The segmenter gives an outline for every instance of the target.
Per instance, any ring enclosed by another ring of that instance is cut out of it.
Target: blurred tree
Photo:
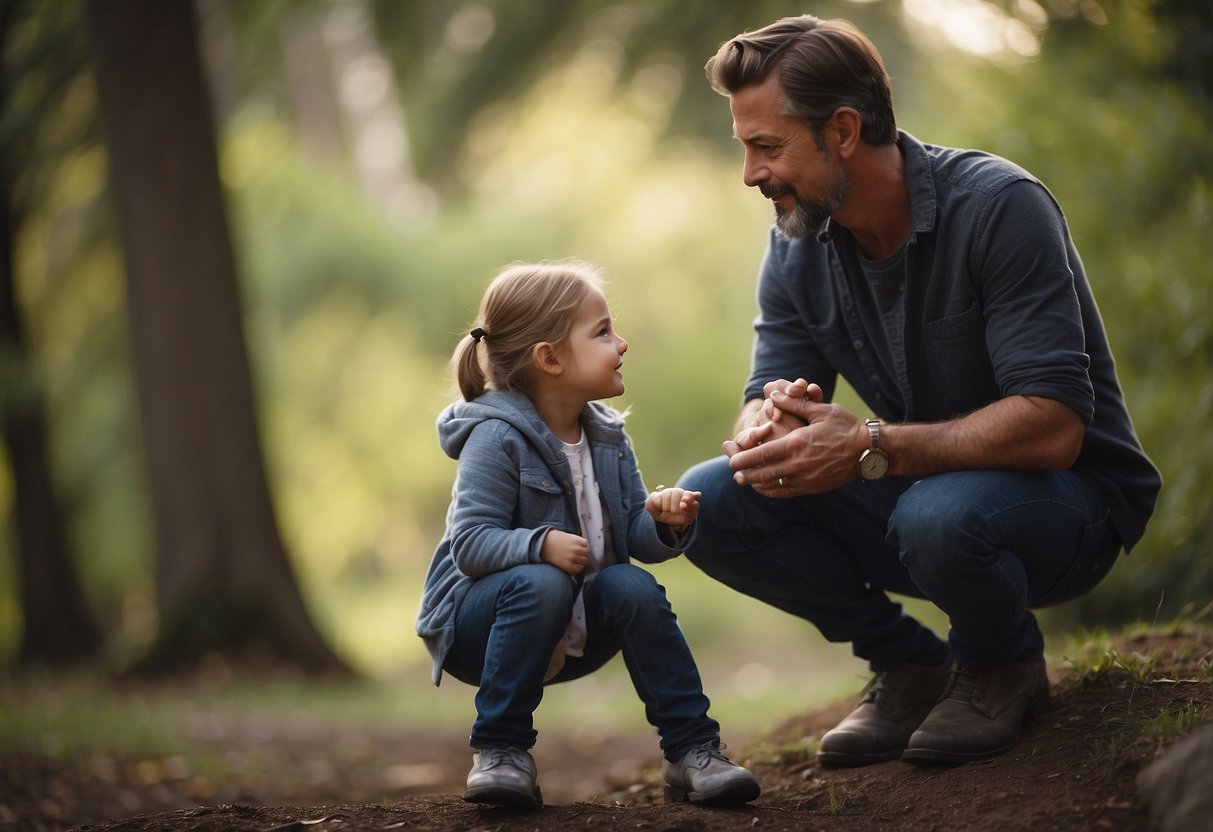
[[[260,447],[239,299],[236,270],[220,185],[212,120],[200,67],[193,4],[184,0],[91,0],[87,7],[102,127],[108,145],[115,210],[126,259],[128,306],[145,451],[156,530],[156,583],[161,626],[155,645],[137,670],[152,672],[177,669],[213,651],[285,661],[313,671],[345,671],[345,667],[318,634],[301,599],[275,519]]]
[[[668,68],[681,89],[664,121],[672,132],[715,137],[723,147],[732,140],[717,97],[702,77],[701,67],[719,43],[737,33],[804,10],[784,0],[756,0],[746,3],[715,3],[706,8],[700,0],[658,0],[604,3],[600,0],[481,0],[477,2],[396,2],[392,0],[359,0],[335,6],[294,3],[294,23],[314,14],[327,15],[326,28],[347,30],[368,21],[393,69],[400,92],[412,173],[448,201],[463,196],[468,182],[457,168],[476,132],[477,118],[493,106],[516,104],[539,80],[589,45],[614,49],[624,82],[654,64]],[[812,11],[822,17],[846,15],[874,34],[899,31],[894,3],[857,4],[843,0],[821,0]],[[246,31],[264,24],[265,12],[247,6],[233,10]],[[882,38],[890,65],[900,65],[903,45],[899,37]],[[352,66],[335,54],[329,59],[336,76]],[[329,43],[350,37],[348,32],[328,37]],[[304,123],[307,115],[296,105],[297,117]],[[263,62],[253,73],[270,71]]]
[[[36,25],[27,3],[0,4],[0,74],[5,80],[0,86],[0,425],[14,480],[20,604],[23,622],[18,658],[21,663],[66,664],[91,657],[101,644],[101,634],[81,591],[49,460],[44,400],[27,345],[17,293],[14,244],[35,189],[36,173],[49,149],[39,141],[39,129],[64,88],[82,69],[82,48],[72,29],[59,26],[59,16],[49,16],[52,22]],[[19,44],[13,32],[20,23],[26,27]]]

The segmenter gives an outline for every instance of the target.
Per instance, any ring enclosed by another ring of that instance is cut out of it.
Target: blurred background
[[[0,663],[8,676],[71,665],[109,673],[233,667],[240,660],[356,674],[411,702],[445,700],[465,723],[471,691],[449,680],[435,693],[413,620],[425,571],[440,536],[455,465],[437,449],[433,421],[455,394],[447,362],[494,270],[513,261],[578,257],[602,266],[619,330],[630,342],[622,407],[650,488],[716,452],[729,433],[748,366],[755,282],[771,207],[743,184],[726,101],[709,90],[701,67],[723,39],[793,13],[852,19],[878,44],[892,76],[900,126],[931,143],[982,148],[1008,157],[1040,176],[1062,203],[1102,309],[1130,410],[1166,485],[1147,536],[1091,597],[1044,613],[1053,632],[1190,616],[1213,599],[1213,453],[1212,314],[1213,13],[1205,0],[823,0],[814,4],[761,0],[401,0],[130,3],[5,1],[0,7],[0,199],[3,209],[0,375]],[[708,678],[708,694],[738,720],[754,720],[858,689],[865,673],[846,647],[826,645],[811,627],[714,584],[681,560],[656,567]],[[579,703],[628,683],[618,662],[574,692]],[[845,388],[839,398],[865,412]]]

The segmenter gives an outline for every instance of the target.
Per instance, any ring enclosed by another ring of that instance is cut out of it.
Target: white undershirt
[[[583,585],[575,600],[570,621],[563,636],[556,646],[544,680],[552,678],[564,665],[566,656],[583,656],[587,636],[584,591],[604,565],[607,532],[604,525],[599,486],[594,471],[589,444],[584,431],[576,444],[563,443],[563,451],[570,463],[582,535],[588,541],[589,555],[583,575]]]

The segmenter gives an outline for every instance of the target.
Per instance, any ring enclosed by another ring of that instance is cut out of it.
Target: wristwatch
[[[878,419],[872,418],[866,420],[870,438],[870,448],[863,451],[858,460],[858,474],[861,479],[869,481],[882,479],[886,474],[890,463],[887,453],[879,447],[879,431],[880,423]]]

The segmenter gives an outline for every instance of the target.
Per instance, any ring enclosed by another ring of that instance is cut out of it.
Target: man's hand
[[[571,576],[576,576],[583,572],[588,562],[589,554],[588,541],[583,537],[552,528],[545,537],[541,549],[541,560],[558,568]]]
[[[801,379],[791,382],[781,379],[764,384],[764,399],[751,401],[736,428],[734,438],[723,443],[722,447],[725,454],[730,457],[739,451],[750,449],[762,443],[785,435],[791,431],[806,424],[804,420],[775,406],[770,398],[773,393],[780,392],[794,398],[809,397],[821,402],[823,395],[819,386]]]
[[[752,486],[758,493],[772,497],[787,497],[821,493],[835,489],[856,478],[856,459],[868,441],[862,422],[852,413],[839,405],[823,403],[821,387],[798,380],[794,383],[774,382],[766,388],[762,410],[778,411],[778,418],[768,418],[761,429],[754,433],[755,443],[745,446],[735,440],[724,445],[738,484]]]
[[[669,488],[660,486],[649,494],[645,503],[645,508],[655,521],[669,526],[675,533],[680,534],[693,522],[698,513],[701,491],[688,491],[677,487]]]

